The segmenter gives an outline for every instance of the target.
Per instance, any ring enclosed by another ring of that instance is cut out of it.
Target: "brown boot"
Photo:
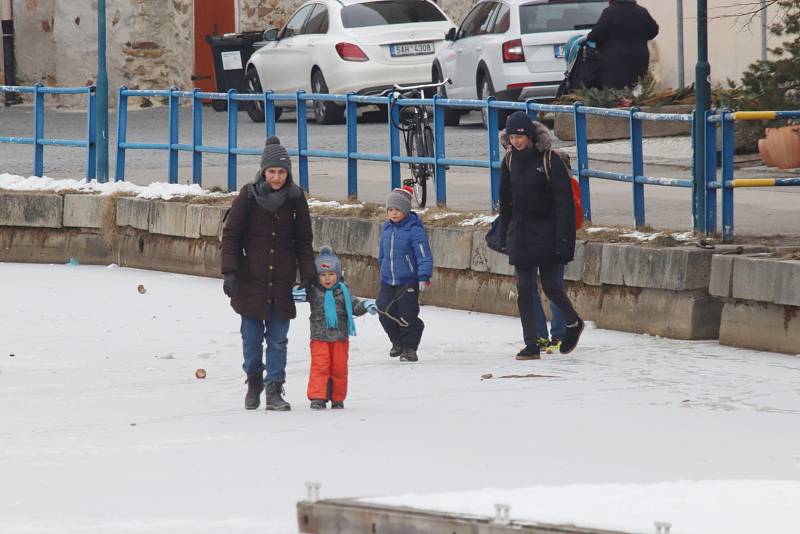
[[[266,403],[265,407],[267,411],[290,411],[291,409],[290,403],[288,403],[282,396],[285,392],[283,388],[284,382],[271,382],[266,385]]]
[[[264,389],[263,376],[262,372],[259,372],[248,375],[246,382],[248,387],[245,399],[245,408],[249,410],[253,410],[258,408],[260,404],[260,395]]]

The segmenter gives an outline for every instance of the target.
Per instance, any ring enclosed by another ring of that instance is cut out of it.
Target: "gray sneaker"
[[[265,407],[267,411],[287,411],[291,410],[291,405],[281,396],[286,393],[283,388],[284,382],[271,382],[266,385],[266,403]]]
[[[406,362],[417,362],[418,360],[417,351],[412,348],[405,348],[400,355],[399,360]]]

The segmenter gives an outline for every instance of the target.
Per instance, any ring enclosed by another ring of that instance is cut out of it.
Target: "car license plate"
[[[564,58],[565,56],[565,45],[563,44],[556,44],[558,45],[554,45],[554,56],[557,58]]]
[[[395,44],[390,45],[390,55],[393,57],[417,55],[434,54],[434,42],[417,42],[419,43]]]

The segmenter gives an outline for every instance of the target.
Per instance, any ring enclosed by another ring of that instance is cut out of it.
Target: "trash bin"
[[[231,89],[235,89],[240,92],[245,92],[245,74],[244,67],[256,48],[254,44],[263,40],[263,32],[245,32],[243,33],[229,33],[221,35],[207,35],[206,40],[211,47],[212,51],[217,92],[226,92]],[[212,107],[217,111],[224,111],[228,108],[226,101],[212,100]]]

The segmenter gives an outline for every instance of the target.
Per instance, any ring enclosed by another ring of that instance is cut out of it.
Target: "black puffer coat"
[[[569,172],[560,157],[550,150],[551,146],[549,133],[543,125],[535,123],[535,147],[520,151],[510,147],[511,154],[505,157],[501,166],[500,195],[500,215],[506,239],[506,245],[510,264],[528,270],[541,263],[550,262],[568,263],[574,258],[575,238],[575,210]],[[544,154],[549,154],[549,179],[545,171]]]
[[[659,26],[646,9],[631,0],[617,0],[604,10],[591,32],[587,35],[587,40],[596,42],[602,57],[602,83],[604,87],[619,89],[633,86],[646,74],[649,64],[649,52],[647,42],[658,35]]]
[[[309,284],[317,277],[312,246],[312,230],[308,205],[302,189],[289,180],[282,189],[288,188],[285,202],[274,212],[264,209],[252,198],[248,201],[248,190],[253,184],[246,185],[234,200],[224,227],[221,248],[221,273],[237,272],[240,248],[245,248],[248,276],[239,279],[239,291],[231,301],[231,305],[237,313],[268,320],[269,302],[274,302],[278,311],[283,319],[293,319],[297,315],[291,291],[299,270],[302,281]]]

